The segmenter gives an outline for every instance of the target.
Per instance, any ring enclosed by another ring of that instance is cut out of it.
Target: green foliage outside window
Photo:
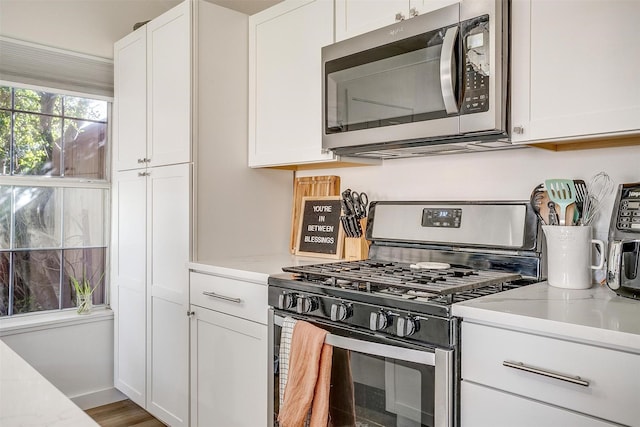
[[[77,272],[85,272],[92,277],[104,277],[106,256],[106,240],[104,234],[105,203],[108,198],[108,184],[106,180],[107,114],[108,102],[52,93],[37,90],[0,86],[0,317],[45,310],[70,308],[76,305],[75,289],[69,286],[71,277],[77,277]],[[104,304],[105,284],[101,281],[93,295],[93,304]],[[92,185],[83,180],[61,186],[57,183],[69,178],[86,178],[101,181]],[[12,177],[19,175],[31,177],[26,185]]]

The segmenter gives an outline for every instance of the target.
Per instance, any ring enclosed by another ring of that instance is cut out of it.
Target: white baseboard
[[[81,395],[70,397],[71,400],[83,410],[105,405],[127,399],[127,396],[114,388],[105,389]]]

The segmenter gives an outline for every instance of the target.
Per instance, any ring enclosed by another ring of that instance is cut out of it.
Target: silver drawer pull
[[[526,365],[520,362],[503,361],[503,366],[520,370],[556,379],[585,387],[589,387],[590,384],[589,381],[582,379],[578,376],[569,376],[557,373]]]
[[[217,294],[213,292],[203,291],[203,295],[228,301],[236,303],[240,303],[243,301],[239,298],[235,298]]]

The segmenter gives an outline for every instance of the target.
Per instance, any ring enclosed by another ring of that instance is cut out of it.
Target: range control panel
[[[619,196],[620,198],[617,216],[617,221],[616,225],[617,229],[623,231],[640,233],[640,185],[636,186],[628,187],[623,187]]]
[[[456,208],[424,208],[422,216],[422,227],[435,227],[456,228],[460,228],[462,215],[462,209]]]

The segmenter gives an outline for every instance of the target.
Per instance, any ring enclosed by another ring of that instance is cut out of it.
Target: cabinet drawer
[[[196,305],[267,325],[267,286],[249,282],[200,273],[190,272],[190,303]]]
[[[530,427],[551,426],[574,427],[612,427],[617,425],[594,418],[511,394],[505,393],[463,380],[461,386],[461,427]]]
[[[640,418],[640,406],[637,399],[640,394],[640,355],[516,331],[463,322],[461,351],[463,379],[580,412],[627,425],[637,425]],[[558,378],[505,366],[503,362],[519,364],[563,377],[578,377],[589,385],[580,385]]]

